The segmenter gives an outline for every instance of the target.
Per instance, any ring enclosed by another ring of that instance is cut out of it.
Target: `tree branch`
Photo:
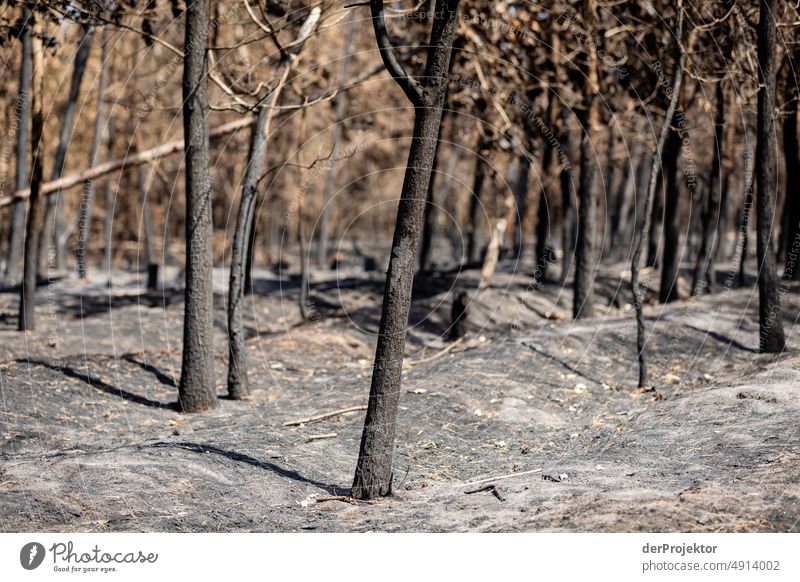
[[[402,66],[396,59],[389,37],[384,18],[384,0],[370,0],[370,5],[374,30],[381,57],[387,70],[415,106],[422,105],[422,92],[420,84],[406,73]]]

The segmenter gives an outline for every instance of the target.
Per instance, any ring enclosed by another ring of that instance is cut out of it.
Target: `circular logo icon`
[[[43,545],[37,542],[30,542],[23,546],[20,552],[20,562],[23,568],[27,570],[33,570],[40,566],[45,557],[45,549]]]

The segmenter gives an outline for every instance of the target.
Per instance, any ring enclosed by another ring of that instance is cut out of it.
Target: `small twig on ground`
[[[345,408],[330,412],[292,421],[288,421],[282,424],[284,427],[291,426],[296,426],[306,424],[308,424],[351,412],[362,411],[367,409],[367,404],[362,405],[358,405]]]
[[[459,484],[455,487],[466,487],[478,485],[484,483],[500,480],[508,478],[527,475],[539,472],[543,469],[537,468],[527,471],[514,473],[492,477],[485,478],[470,482]]]
[[[454,348],[462,342],[464,339],[463,337],[453,342],[433,356],[413,361],[409,360],[405,360],[404,367],[409,368],[418,365],[432,362],[442,357],[448,353]]]
[[[359,501],[354,498],[350,496],[320,496],[315,498],[316,502],[319,503],[329,501],[340,501],[353,504],[357,504]]]
[[[328,433],[316,435],[311,435],[307,437],[307,442],[310,442],[320,440],[335,438],[337,437],[337,433],[333,432],[334,433]]]

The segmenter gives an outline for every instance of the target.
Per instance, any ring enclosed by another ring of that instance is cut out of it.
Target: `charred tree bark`
[[[104,246],[103,269],[108,275],[108,286],[110,287],[112,282],[111,273],[113,258],[113,228],[115,197],[115,193],[112,180],[106,181],[105,196],[103,239],[104,239]],[[113,132],[109,131],[107,142],[108,156],[113,158],[114,141]]]
[[[85,26],[75,57],[74,66],[67,100],[61,116],[61,128],[58,145],[54,155],[54,163],[51,180],[58,180],[63,174],[68,150],[72,137],[75,113],[78,105],[78,100],[95,29],[90,26]],[[54,251],[55,268],[62,271],[65,267],[65,250],[66,240],[61,236],[64,229],[64,222],[60,203],[61,194],[60,190],[47,196],[43,233],[39,240],[39,262],[38,269],[43,276],[49,268],[51,243]]]
[[[775,196],[777,188],[776,163],[777,144],[774,138],[774,119],[776,80],[776,65],[775,60],[777,0],[760,0],[760,11],[758,27],[758,51],[759,75],[756,168],[757,193],[756,216],[759,301],[760,352],[779,353],[785,349],[785,339],[781,314],[781,302],[777,286],[776,259],[772,242],[772,227],[775,211]]]
[[[667,91],[669,99],[669,105],[659,133],[658,139],[652,159],[649,183],[645,199],[643,213],[644,217],[638,240],[634,245],[634,252],[631,262],[631,288],[634,301],[637,329],[637,347],[639,367],[638,387],[643,388],[647,385],[647,369],[645,353],[645,330],[643,312],[643,306],[645,298],[645,289],[639,285],[639,273],[642,254],[647,247],[650,223],[652,216],[653,204],[661,170],[663,152],[674,114],[677,107],[683,78],[683,70],[685,62],[685,54],[682,43],[683,17],[682,0],[678,0],[675,31],[678,47],[678,58],[674,68],[672,85]]]
[[[247,352],[242,313],[243,307],[245,266],[254,220],[258,181],[261,173],[266,150],[267,139],[265,131],[269,114],[266,108],[261,108],[251,134],[248,161],[242,188],[242,195],[238,212],[231,253],[231,261],[229,282],[228,317],[229,366],[227,380],[228,394],[231,399],[245,399],[249,392],[249,384],[247,372]]]
[[[594,316],[594,304],[593,281],[597,265],[596,251],[597,209],[598,200],[595,179],[596,166],[593,154],[593,145],[597,143],[597,136],[600,122],[597,95],[599,91],[598,58],[597,51],[589,48],[584,67],[584,73],[587,81],[582,108],[578,111],[580,122],[585,133],[582,137],[581,148],[581,172],[579,188],[578,224],[573,302],[573,315],[575,319]],[[594,37],[595,15],[595,0],[586,0],[584,4],[584,22],[590,35]]]
[[[701,215],[702,227],[702,235],[693,278],[692,289],[693,295],[698,296],[702,294],[704,289],[710,288],[713,283],[713,270],[711,266],[715,253],[717,243],[717,226],[721,220],[722,200],[722,161],[725,154],[724,149],[725,113],[725,98],[721,80],[717,85],[716,96],[715,139],[715,150],[709,177],[705,204]]]
[[[783,121],[783,138],[786,172],[786,185],[784,214],[787,218],[786,239],[785,247],[786,251],[784,270],[784,278],[788,280],[800,280],[800,264],[798,264],[798,252],[800,248],[800,154],[798,147],[798,132],[797,128],[798,116],[797,94],[793,94],[789,105],[789,113]]]
[[[487,171],[487,164],[484,158],[485,148],[482,143],[476,152],[475,169],[472,195],[470,199],[469,216],[469,230],[467,242],[467,263],[470,265],[477,265],[481,263],[481,259],[483,248],[480,234],[481,218],[482,214],[485,215],[485,209],[482,203],[482,193]]]
[[[516,181],[514,186],[515,190],[515,196],[517,208],[515,213],[516,217],[516,226],[514,234],[514,258],[522,257],[524,251],[525,241],[525,218],[527,213],[528,203],[529,177],[530,177],[531,161],[525,154],[518,156]]]
[[[76,255],[78,276],[85,279],[87,273],[86,264],[86,255],[88,251],[88,243],[91,232],[91,224],[96,188],[96,180],[88,180],[84,187],[83,199],[79,209],[78,228],[78,242]],[[99,76],[97,94],[95,123],[89,163],[89,167],[93,168],[97,164],[102,143],[103,132],[105,123],[104,105],[107,71],[108,49],[108,29],[104,26],[102,32],[101,66]]]
[[[420,250],[419,265],[419,270],[423,272],[427,271],[430,265],[431,254],[433,246],[433,241],[438,222],[439,209],[436,203],[435,196],[439,165],[441,156],[440,151],[440,147],[446,113],[443,108],[443,118],[440,126],[431,174],[427,193]]]
[[[182,367],[179,388],[179,405],[182,412],[197,412],[217,407],[215,384],[213,342],[213,295],[212,272],[213,262],[212,189],[209,171],[209,152],[206,52],[208,36],[209,0],[188,0],[186,6],[185,41],[184,45],[186,54],[183,67],[183,124],[185,146],[186,238],[185,296]]]
[[[32,16],[32,10],[30,4],[23,4],[23,20],[24,26],[20,34],[20,42],[22,49],[22,53],[17,111],[18,120],[16,150],[16,175],[15,182],[16,190],[25,189],[27,180],[27,165],[29,149],[29,137],[32,66],[33,57],[30,24]],[[14,284],[18,282],[20,275],[20,263],[24,249],[26,210],[24,201],[18,200],[14,203],[11,214],[10,235],[6,268],[6,276],[8,284]]]
[[[447,74],[458,16],[459,0],[444,0],[438,4],[433,21],[424,76],[421,83],[407,75],[395,58],[385,26],[382,0],[371,0],[373,23],[383,62],[415,107],[415,123],[401,198],[398,209],[390,261],[387,273],[371,389],[363,434],[351,494],[358,500],[390,495],[392,487],[394,438],[400,391],[404,346],[411,303],[412,284],[426,197],[446,92]]]
[[[659,302],[667,303],[678,299],[677,278],[680,265],[679,235],[680,215],[680,188],[678,176],[678,161],[681,145],[681,137],[677,128],[677,116],[683,113],[677,113],[672,122],[674,126],[670,133],[665,146],[662,159],[663,169],[663,179],[666,185],[666,193],[664,205],[663,232],[664,249],[663,247],[661,276],[659,292]]]
[[[44,123],[43,105],[44,93],[44,53],[41,38],[32,38],[32,59],[31,122],[31,142],[32,166],[24,249],[23,266],[23,277],[20,289],[20,299],[18,325],[18,331],[35,330],[35,294],[37,283],[37,262],[38,240],[42,230],[42,213],[40,195],[40,189],[43,179],[43,169],[44,143],[43,139]]]

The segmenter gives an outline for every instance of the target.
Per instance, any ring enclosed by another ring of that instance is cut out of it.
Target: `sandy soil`
[[[0,435],[0,531],[490,531],[799,531],[800,514],[800,341],[795,325],[800,299],[792,289],[784,315],[790,349],[780,357],[757,354],[757,296],[751,287],[647,309],[654,390],[636,391],[635,333],[627,288],[616,268],[599,273],[596,319],[572,322],[570,289],[554,283],[535,290],[528,275],[506,262],[492,286],[475,294],[467,339],[443,353],[453,291],[462,288],[475,292],[477,273],[435,277],[421,285],[414,304],[397,439],[394,496],[371,504],[319,499],[348,493],[365,413],[357,411],[294,427],[283,423],[366,403],[381,294],[380,279],[347,272],[315,274],[312,294],[319,319],[298,327],[297,283],[262,272],[248,306],[253,396],[248,402],[221,401],[216,412],[184,416],[173,410],[180,367],[181,297],[175,289],[147,295],[131,277],[109,291],[99,278],[84,286],[68,278],[41,288],[39,331],[25,336],[16,332],[16,296],[10,290],[0,296]],[[224,394],[225,359],[224,273],[220,271],[216,346],[219,393]]]

